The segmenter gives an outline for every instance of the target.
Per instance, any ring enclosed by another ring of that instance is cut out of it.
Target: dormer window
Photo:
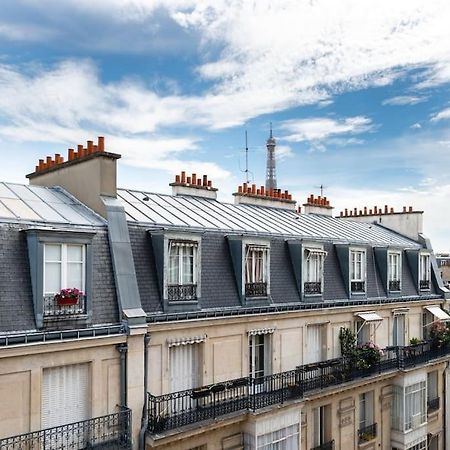
[[[167,297],[169,302],[186,301],[195,301],[197,298],[197,283],[198,261],[198,243],[194,241],[169,240],[167,281]]]
[[[303,293],[306,295],[321,295],[323,291],[324,262],[327,252],[320,248],[305,248],[304,253],[304,274]]]
[[[401,291],[401,256],[400,252],[388,252],[388,290],[392,292]]]
[[[359,294],[365,293],[366,289],[366,254],[365,250],[351,249],[350,252],[350,291],[353,295],[354,293]]]
[[[426,253],[421,253],[419,256],[419,290],[429,290],[431,285],[430,283],[431,277],[431,269],[430,254]]]
[[[266,297],[268,294],[269,266],[269,246],[251,244],[247,244],[245,248],[245,297]]]

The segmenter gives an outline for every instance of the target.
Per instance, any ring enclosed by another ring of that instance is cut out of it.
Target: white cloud
[[[16,24],[0,22],[0,39],[3,38],[10,41],[41,41],[45,39],[48,39],[54,36],[54,32],[47,28],[31,24]]]
[[[415,123],[409,127],[412,129],[421,129],[422,127],[420,123]]]
[[[446,120],[450,119],[450,108],[447,108],[443,110],[433,115],[432,114],[431,120],[432,122],[436,122],[442,120]]]
[[[410,96],[404,95],[406,96],[398,96],[386,99],[382,102],[382,105],[399,106],[410,105],[414,105],[425,101],[428,99],[425,97],[414,96]]]
[[[276,158],[278,161],[282,161],[286,159],[290,158],[294,156],[294,153],[291,147],[286,145],[277,145],[276,148]]]
[[[339,120],[328,118],[315,118],[291,120],[285,121],[280,127],[290,133],[282,139],[293,142],[310,141],[322,141],[333,136],[339,135],[363,133],[373,129],[373,124],[369,118],[362,116],[356,116]]]

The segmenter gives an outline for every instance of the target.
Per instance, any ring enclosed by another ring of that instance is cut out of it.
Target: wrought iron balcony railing
[[[245,283],[245,296],[248,297],[266,297],[267,295],[267,283],[265,282],[261,282],[257,283]]]
[[[364,293],[365,291],[365,281],[351,281],[351,293]]]
[[[358,437],[359,443],[364,443],[372,440],[376,438],[377,434],[377,425],[375,422],[374,424],[364,427],[358,430]]]
[[[184,284],[182,285],[168,285],[167,289],[168,301],[191,301],[197,299],[197,284]]]
[[[389,347],[384,349],[379,361],[369,366],[365,364],[358,364],[352,358],[338,358],[300,366],[293,370],[257,378],[247,377],[157,396],[148,394],[148,412],[149,418],[148,429],[149,433],[158,433],[203,421],[220,417],[233,412],[249,410],[253,411],[277,404],[282,404],[289,400],[301,398],[308,392],[326,389],[357,379],[373,376],[418,365],[450,354],[450,347],[442,347],[434,348],[430,342],[403,347]]]
[[[48,294],[44,296],[44,318],[67,318],[71,316],[75,316],[84,315],[87,313],[86,308],[86,298],[84,295],[80,295],[76,304],[65,304],[59,304],[57,299],[54,294]]]
[[[438,397],[427,401],[427,414],[429,414],[439,410],[440,406],[440,398]]]
[[[306,295],[317,294],[321,294],[322,292],[321,286],[321,282],[305,282],[304,285],[304,292]]]
[[[335,441],[333,440],[327,442],[312,448],[310,449],[313,450],[334,450],[335,446]]]
[[[121,408],[120,412],[99,417],[83,421],[19,435],[0,439],[0,450],[69,450],[99,449],[118,450],[131,450],[131,410],[125,408]]]
[[[419,286],[420,290],[429,290],[430,288],[430,281],[428,280],[420,280],[419,282]]]
[[[389,291],[394,291],[392,292],[399,291],[400,291],[401,287],[401,285],[400,280],[390,280],[389,283]]]

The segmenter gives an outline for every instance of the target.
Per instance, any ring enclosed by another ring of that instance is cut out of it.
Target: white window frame
[[[353,294],[365,294],[367,290],[367,252],[365,248],[350,247],[349,252],[349,281],[350,287],[349,291]],[[352,291],[351,286],[353,282],[364,282],[364,291]],[[360,255],[361,259],[360,264],[361,265],[360,270],[357,270],[357,266],[358,262],[356,259],[356,255]]]
[[[402,281],[402,253],[399,251],[388,251],[388,290],[391,292],[396,292],[401,291]],[[397,281],[401,283],[399,289],[390,289],[389,285],[391,281]]]
[[[408,316],[406,312],[394,312],[392,319],[392,346],[405,346],[407,341],[408,323]],[[399,332],[398,320],[403,320],[403,337],[400,337]]]
[[[431,286],[431,253],[421,252],[419,255],[419,290],[426,291],[430,290]],[[424,289],[420,288],[421,281],[428,281],[430,287]]]
[[[269,274],[268,271],[269,247],[255,244],[246,244],[245,249],[244,263],[245,277],[245,283],[268,283]],[[261,279],[257,279],[255,269],[256,265],[256,261],[259,256],[257,253],[261,253],[262,275]],[[252,262],[252,269],[250,274],[249,272],[247,263],[251,260]]]
[[[245,291],[246,283],[253,283],[253,281],[247,281],[247,249],[251,247],[264,249],[263,266],[263,280],[265,280],[260,283],[266,283],[266,288],[267,296],[270,296],[270,241],[265,239],[244,239],[242,242],[242,294],[245,298]]]
[[[427,441],[427,439],[425,439],[418,442],[413,443],[415,444],[410,445],[405,449],[407,450],[427,450],[428,446]]]
[[[260,379],[265,376],[271,374],[272,364],[272,333],[268,332],[269,333],[261,333],[249,334],[248,339],[249,376],[255,379]],[[263,347],[263,368],[256,369],[257,355],[256,348]]]
[[[56,294],[57,292],[47,290],[46,283],[46,267],[47,263],[59,263],[61,266],[61,270],[60,289],[72,288],[76,286],[67,286],[68,270],[68,263],[79,263],[78,261],[74,262],[68,261],[67,252],[68,247],[77,246],[82,248],[81,272],[82,271],[81,287],[77,287],[85,294],[86,286],[86,244],[73,243],[67,242],[68,243],[54,242],[45,242],[43,246],[43,292],[44,296]],[[59,246],[61,250],[61,257],[60,261],[53,261],[51,260],[47,261],[46,255],[48,246],[55,246],[55,245]]]
[[[404,430],[407,431],[417,428],[427,422],[427,404],[426,381],[422,381],[405,387],[404,392],[405,411],[404,418]],[[410,400],[407,399],[411,396]]]
[[[331,424],[326,422],[331,421],[331,404],[328,404],[317,407],[312,410],[313,420],[313,445],[318,446],[322,445],[330,441],[330,436]]]
[[[168,272],[167,276],[168,280],[168,284],[189,285],[197,285],[197,276],[198,245],[197,241],[184,241],[171,239],[169,240],[168,259]],[[180,250],[178,257],[178,279],[177,283],[169,283],[169,279],[171,268],[171,248],[179,248]],[[186,257],[185,253],[185,249],[189,249],[187,248],[192,249],[192,282],[188,283],[184,283],[183,279],[184,277],[184,258]]]
[[[324,283],[324,265],[327,254],[327,252],[323,250],[323,246],[319,247],[307,245],[303,249],[303,273],[302,292],[304,295],[311,296],[317,295],[319,296],[323,295]],[[320,283],[320,293],[306,293],[304,286],[308,282]]]
[[[299,436],[300,432],[299,428],[299,424],[294,424],[284,428],[260,435],[257,438],[257,450],[263,450],[287,448],[291,450],[299,450]]]
[[[374,424],[374,390],[369,391],[359,394],[359,430],[363,429]]]

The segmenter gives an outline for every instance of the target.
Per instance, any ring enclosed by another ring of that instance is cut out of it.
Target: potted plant
[[[370,341],[366,343],[357,347],[357,354],[356,367],[359,369],[368,369],[378,364],[380,360],[384,353],[382,349],[376,344]]]
[[[438,320],[431,325],[430,333],[431,343],[433,348],[440,348],[447,344],[449,340],[449,333],[446,325],[443,321]]]
[[[83,292],[76,288],[68,288],[64,289],[61,289],[61,291],[55,295],[55,299],[58,306],[69,306],[78,304],[81,295],[83,295]]]

